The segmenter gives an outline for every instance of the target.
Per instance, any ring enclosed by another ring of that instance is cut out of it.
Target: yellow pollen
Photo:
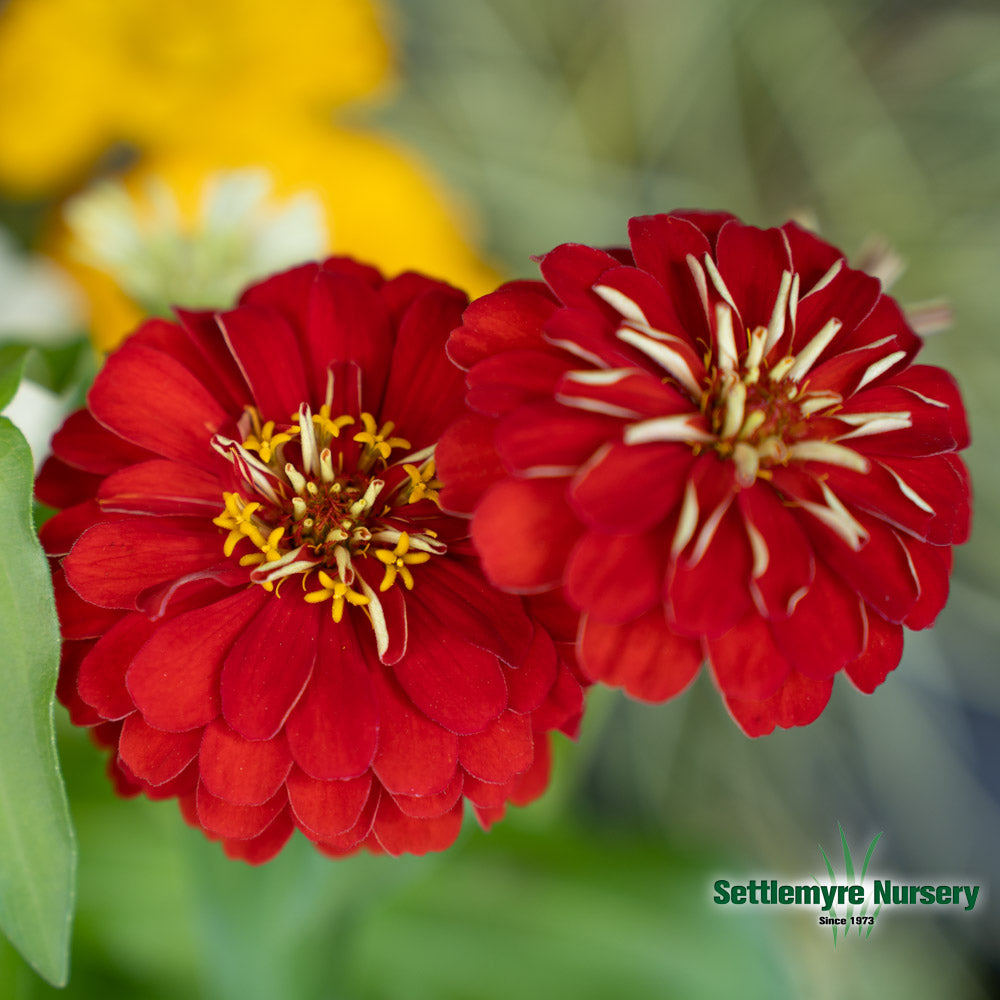
[[[244,449],[257,452],[263,462],[269,463],[280,445],[292,439],[292,434],[284,432],[275,434],[275,421],[269,421],[242,442]]]
[[[336,580],[323,570],[319,570],[318,577],[322,589],[305,594],[304,600],[309,603],[319,603],[332,598],[331,612],[333,620],[338,623],[342,620],[345,602],[355,606],[363,606],[369,603],[368,597],[354,590],[341,580]]]
[[[390,436],[395,426],[392,421],[388,421],[379,429],[376,421],[370,413],[365,412],[360,415],[365,430],[354,435],[353,441],[364,444],[371,453],[376,454],[385,462],[388,458],[393,448],[411,448],[410,442],[403,438]]]
[[[430,559],[430,553],[421,551],[409,553],[409,534],[402,532],[396,546],[391,550],[383,549],[375,550],[374,556],[386,566],[385,574],[379,586],[380,593],[386,591],[395,583],[398,574],[407,590],[412,590],[414,583],[412,574],[408,567],[424,563]]]
[[[435,460],[432,458],[427,460],[421,468],[411,464],[404,464],[403,468],[409,477],[410,483],[410,490],[407,503],[415,503],[424,498],[429,499],[440,507],[439,490],[443,484],[435,478]]]
[[[327,434],[332,438],[338,438],[342,428],[354,423],[354,418],[348,415],[342,415],[335,418],[331,417],[330,404],[324,403],[318,413],[312,415],[312,421],[317,429]]]
[[[225,511],[213,520],[214,524],[230,532],[224,543],[224,553],[227,557],[231,556],[236,545],[245,536],[250,539],[254,545],[263,550],[267,544],[260,529],[252,519],[254,512],[260,508],[262,504],[255,502],[247,505],[237,493],[224,492]]]

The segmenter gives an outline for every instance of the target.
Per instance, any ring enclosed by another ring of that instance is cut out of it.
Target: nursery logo
[[[884,907],[916,907],[918,912],[933,908],[967,912],[975,911],[982,885],[962,883],[956,880],[917,884],[891,878],[874,878],[869,875],[874,853],[884,833],[875,834],[867,847],[859,870],[842,826],[838,823],[844,870],[838,873],[823,846],[819,847],[825,871],[808,883],[788,884],[773,878],[753,879],[745,883],[734,883],[722,878],[715,881],[712,900],[716,905],[797,907],[817,910],[817,925],[831,930],[835,948],[855,932],[859,939],[868,941]]]

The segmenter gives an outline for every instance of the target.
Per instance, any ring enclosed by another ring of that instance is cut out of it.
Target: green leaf
[[[31,525],[32,459],[25,440],[9,421],[0,417],[0,522],[5,528],[0,554],[0,713],[0,928],[36,971],[54,985],[65,985],[68,979],[69,935],[74,903],[76,847],[55,748],[53,721],[53,696],[59,656],[59,633],[47,563]]]
[[[5,345],[0,348],[0,410],[6,407],[14,397],[21,380],[27,357],[28,348],[18,345]]]

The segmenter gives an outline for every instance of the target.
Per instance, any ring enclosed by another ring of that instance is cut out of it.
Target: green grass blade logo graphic
[[[830,906],[830,916],[844,922],[836,922],[831,925],[835,949],[838,942],[838,933],[841,929],[845,941],[852,928],[856,927],[859,937],[869,938],[881,909],[881,904],[869,915],[870,904],[866,901],[862,909],[856,913],[854,904],[848,901],[843,919],[834,906]],[[855,871],[851,852],[842,826],[838,821],[838,827],[844,858],[844,885],[863,884],[876,845],[884,833],[880,831],[869,844],[859,876],[855,879]],[[830,886],[837,885],[837,876],[834,868],[821,843],[819,848],[826,867]],[[820,879],[814,879],[818,885]]]

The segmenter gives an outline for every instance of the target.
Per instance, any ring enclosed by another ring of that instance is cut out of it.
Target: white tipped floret
[[[543,339],[546,343],[563,350],[602,369],[609,367],[606,361],[601,357],[593,352],[589,351],[574,341],[567,339],[556,339],[543,334]]]
[[[800,413],[805,417],[837,405],[843,402],[843,397],[836,393],[817,393],[815,394],[807,394],[803,399],[799,406]]]
[[[935,514],[934,508],[911,487],[890,467],[886,465],[885,467],[895,480],[901,491],[907,498],[919,508],[930,514]]]
[[[791,330],[791,336],[794,338],[796,328],[797,316],[797,308],[799,300],[800,280],[800,275],[796,272],[793,276],[789,294],[788,313]]]
[[[781,339],[784,334],[789,296],[792,284],[792,273],[788,271],[783,271],[781,280],[764,340],[761,346],[760,357],[755,357],[754,366],[759,364],[762,356],[767,354]],[[753,354],[753,344],[750,350]],[[748,358],[748,368],[750,363]]]
[[[627,327],[623,327],[616,332],[618,338],[636,348],[660,366],[680,384],[693,399],[700,395],[701,388],[688,363],[680,353],[659,340]]]
[[[744,518],[744,525],[750,542],[753,558],[753,563],[751,574],[754,579],[759,579],[766,573],[770,561],[768,548],[765,540],[759,529],[750,521]]]
[[[331,450],[325,447],[320,453],[320,472],[322,481],[327,484],[332,484],[335,479],[335,471],[333,467]]]
[[[738,365],[738,356],[735,341],[732,309],[722,303],[717,303],[715,309],[716,326],[717,358],[719,371],[726,372],[734,371]]]
[[[343,545],[337,545],[334,550],[334,556],[337,566],[338,574],[342,582],[349,586],[353,585],[356,574],[351,561],[350,553],[347,547]]]
[[[736,469],[737,481],[741,487],[747,488],[754,483],[758,475],[761,455],[760,450],[741,440],[735,446],[733,452],[733,459]]]
[[[790,460],[805,461],[814,461],[834,465],[865,474],[870,471],[870,462],[863,456],[854,450],[829,441],[807,440],[794,443],[788,447],[788,456]]]
[[[725,394],[725,410],[723,423],[720,432],[720,438],[725,439],[731,438],[737,435],[744,423],[745,408],[747,389],[743,381],[735,381]]]
[[[701,418],[701,413],[691,413],[655,418],[627,426],[623,433],[623,443],[629,445],[656,442],[677,441],[689,443],[712,442],[716,441],[716,436],[710,432],[692,426],[691,421]]]
[[[717,531],[723,517],[731,504],[732,494],[723,500],[709,516],[704,523],[697,539],[689,561],[690,566],[696,565],[703,558]]]
[[[793,364],[787,373],[787,377],[794,381],[799,381],[806,375],[843,326],[842,322],[836,318],[831,318],[810,340],[796,356]]]
[[[284,470],[286,476],[295,492],[301,496],[305,494],[307,483],[304,477],[294,465],[290,463],[286,463]]]
[[[366,511],[372,509],[379,493],[385,484],[383,480],[377,479],[373,479],[369,484],[364,495],[350,506],[349,511],[352,516],[357,517]]]
[[[823,493],[825,503],[816,503],[811,501],[799,500],[800,506],[828,526],[854,551],[859,551],[869,538],[868,532],[861,526],[824,482],[820,481],[819,485]]]
[[[357,581],[363,593],[367,597],[369,602],[365,607],[367,613],[375,635],[377,651],[380,658],[384,656],[389,646],[389,637],[385,614],[380,601],[378,593],[368,584],[362,576],[357,576]]]
[[[592,290],[627,320],[648,325],[648,321],[640,306],[619,290],[607,285],[595,285]]]
[[[841,436],[838,440],[844,440],[884,433],[896,430],[908,429],[913,425],[910,411],[888,411],[886,412],[877,412],[846,414],[837,414],[837,419],[854,426],[855,430]]]
[[[703,257],[706,270],[718,294],[727,302],[734,312],[738,314],[739,311],[731,294],[715,263],[707,252]]]
[[[618,368],[603,370],[574,370],[565,373],[564,379],[584,385],[597,386],[606,386],[616,384],[631,375],[637,373],[635,368]]]
[[[300,443],[302,454],[302,464],[305,472],[313,474],[319,474],[318,455],[318,449],[310,407],[305,403],[301,403],[299,410]]]
[[[807,293],[804,297],[811,295],[823,289],[833,280],[843,267],[844,263],[844,258],[838,258],[833,264]]]
[[[901,350],[887,355],[875,362],[867,368],[858,385],[856,391],[864,387],[879,377],[890,369],[899,361],[906,357],[906,352]]]
[[[770,381],[775,383],[779,382],[784,378],[795,362],[794,358],[790,356],[786,356],[779,360],[770,371],[769,376]]]
[[[251,571],[250,578],[252,582],[257,584],[272,583],[285,577],[304,572],[313,568],[320,564],[321,560],[307,554],[309,550],[308,545],[303,545],[288,552],[278,560],[271,562],[264,562]]]
[[[697,526],[699,514],[699,507],[696,489],[693,482],[688,480],[685,486],[685,491],[676,529],[671,548],[672,556],[676,557],[686,546],[693,536]]]
[[[709,303],[707,281],[704,269],[701,264],[693,254],[688,253],[685,258],[699,294],[704,312],[707,320],[709,317]]]

